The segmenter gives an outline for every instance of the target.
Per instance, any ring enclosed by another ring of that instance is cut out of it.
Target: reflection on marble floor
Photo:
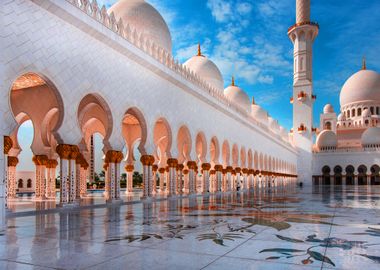
[[[92,209],[68,209],[55,213],[8,218],[8,230],[0,236],[0,269],[261,269],[380,269],[380,186],[369,189],[365,187],[330,188],[318,187],[301,190],[272,190],[268,192],[252,192],[174,199]]]

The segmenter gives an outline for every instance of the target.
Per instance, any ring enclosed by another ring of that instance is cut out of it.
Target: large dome
[[[118,0],[109,10],[110,15],[113,12],[117,21],[122,18],[124,25],[128,24],[140,34],[142,34],[147,38],[155,43],[155,44],[164,49],[169,53],[172,53],[172,44],[171,35],[168,27],[162,16],[160,14],[154,7],[147,3],[143,0]]]
[[[366,147],[371,146],[376,146],[380,145],[380,127],[370,127],[364,132],[363,133],[361,138],[362,142],[362,145]]]
[[[220,71],[216,65],[210,60],[206,57],[201,54],[200,49],[198,55],[194,56],[187,61],[186,61],[184,65],[186,66],[197,74],[207,82],[213,87],[219,90],[223,91],[224,85],[224,83],[222,75]]]
[[[243,108],[245,110],[249,111],[250,109],[250,100],[248,95],[240,88],[236,86],[233,79],[231,85],[227,87],[224,91],[224,95],[236,104]]]
[[[316,144],[319,149],[328,148],[336,148],[337,146],[337,137],[335,133],[333,131],[329,130],[323,130],[318,136],[316,142]]]
[[[374,71],[368,70],[361,70],[350,77],[345,83],[341,91],[340,96],[340,101],[341,107],[354,103],[364,101],[369,101],[380,102],[380,74]]]
[[[254,103],[251,106],[251,114],[253,118],[260,122],[264,124],[268,124],[268,113],[260,106]]]

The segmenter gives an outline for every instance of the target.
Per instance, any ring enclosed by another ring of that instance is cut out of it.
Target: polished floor
[[[0,236],[0,269],[182,269],[372,269],[380,269],[380,187],[364,187],[328,188],[290,188],[286,191],[279,188],[268,192],[255,192],[175,199],[87,209],[64,209],[54,213],[39,215],[32,212],[23,216],[8,218],[8,229]]]

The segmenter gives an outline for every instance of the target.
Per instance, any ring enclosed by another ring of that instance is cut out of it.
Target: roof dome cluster
[[[332,105],[330,104],[326,104],[323,109],[323,113],[326,114],[330,113],[334,113],[334,109]]]
[[[363,133],[361,138],[362,144],[365,147],[372,146],[376,146],[380,145],[380,127],[370,127],[364,132]]]
[[[247,111],[251,110],[250,109],[250,101],[249,97],[244,90],[235,85],[235,81],[233,77],[232,80],[232,82],[230,86],[227,87],[224,91],[224,95],[228,98],[233,102],[238,105],[243,109]]]
[[[119,0],[109,9],[109,13],[113,12],[117,21],[121,18],[126,25],[127,23],[140,34],[152,41],[158,46],[162,48],[168,52],[168,53],[172,53],[172,41],[170,32],[168,27],[165,21],[158,11],[151,5],[143,0]]]
[[[341,107],[358,102],[368,101],[371,102],[380,102],[380,74],[374,71],[364,69],[366,68],[363,65],[363,69],[351,76],[345,83],[341,91],[340,96],[340,101]]]
[[[336,148],[338,143],[337,136],[333,131],[329,130],[323,130],[318,136],[316,142],[317,147],[320,149]]]

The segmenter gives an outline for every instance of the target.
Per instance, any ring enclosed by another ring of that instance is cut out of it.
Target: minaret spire
[[[235,86],[235,80],[234,76],[232,76],[231,85],[231,86]]]
[[[366,70],[367,69],[366,64],[366,60],[365,56],[363,56],[362,61],[362,70]]]
[[[201,50],[201,46],[199,42],[198,45],[198,52],[197,56],[202,56]]]

